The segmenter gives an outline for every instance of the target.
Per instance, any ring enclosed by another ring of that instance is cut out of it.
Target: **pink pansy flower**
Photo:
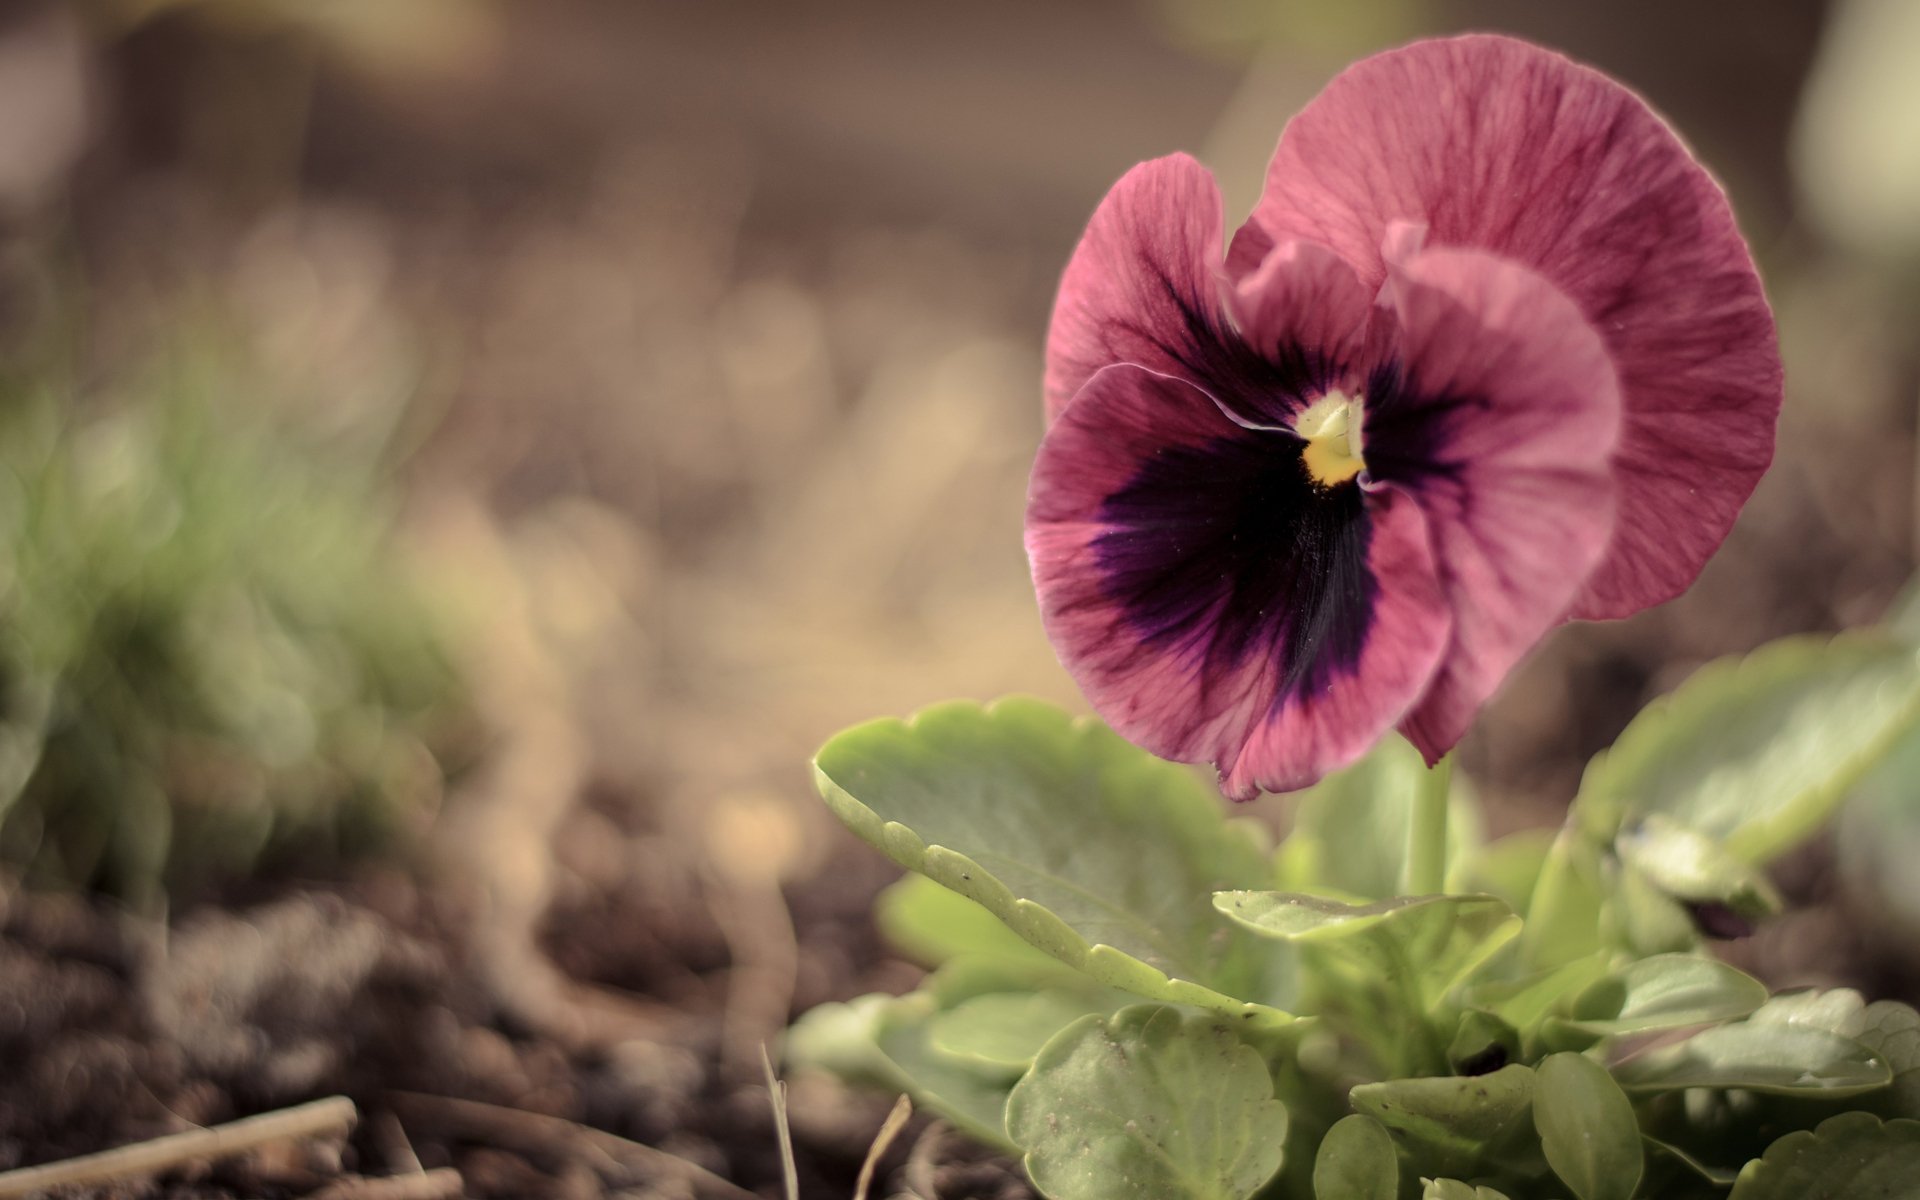
[[[1045,625],[1058,654],[1102,716],[1122,734],[1165,758],[1216,763],[1229,796],[1299,788],[1357,757],[1396,726],[1433,762],[1453,746],[1520,656],[1562,620],[1624,616],[1683,592],[1718,545],[1772,457],[1782,378],[1770,308],[1722,192],[1662,120],[1625,88],[1560,56],[1502,36],[1470,36],[1411,45],[1352,65],[1284,128],[1258,206],[1222,255],[1221,201],[1210,173],[1182,154],[1132,169],[1102,202],[1064,275],[1047,346],[1047,432],[1031,477],[1026,540]]]

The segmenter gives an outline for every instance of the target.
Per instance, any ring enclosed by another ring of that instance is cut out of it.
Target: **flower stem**
[[[1415,796],[1409,838],[1405,892],[1410,895],[1440,894],[1444,889],[1448,816],[1452,760],[1449,754],[1432,767],[1423,778]]]

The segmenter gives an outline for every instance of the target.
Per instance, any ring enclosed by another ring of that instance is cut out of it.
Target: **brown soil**
[[[599,984],[532,1007],[502,983],[455,902],[385,869],[339,885],[301,885],[190,911],[164,926],[66,896],[8,891],[0,924],[0,1168],[50,1161],[339,1093],[354,1099],[361,1117],[346,1143],[280,1146],[222,1163],[189,1162],[153,1181],[122,1180],[64,1194],[121,1197],[285,1197],[314,1195],[341,1178],[456,1167],[469,1197],[725,1196],[782,1194],[782,1168],[769,1098],[757,1062],[729,1054],[724,1033],[729,945],[705,909],[656,892],[644,876],[594,880],[546,914],[541,942],[569,979]],[[879,868],[861,863],[788,896],[801,948],[793,1011],[880,981],[887,971],[864,914]],[[803,1078],[789,1101],[802,1195],[847,1196],[889,1102]],[[1018,1171],[917,1118],[881,1160],[874,1195],[911,1187],[924,1196],[1029,1197]],[[607,834],[606,819],[584,811],[562,825],[561,840]]]

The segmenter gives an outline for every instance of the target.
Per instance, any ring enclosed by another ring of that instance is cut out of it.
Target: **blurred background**
[[[1629,623],[1563,629],[1512,681],[1461,754],[1504,828],[1557,821],[1586,758],[1698,663],[1784,634],[1878,621],[1914,566],[1920,347],[1920,5],[1910,0],[1377,0],[981,0],[963,5],[856,0],[3,0],[0,29],[0,857],[15,878],[110,895],[109,913],[195,913],[208,944],[278,959],[363,917],[379,926],[352,979],[401,979],[454,1019],[445,1049],[470,1095],[629,1132],[756,1187],[772,1158],[714,1132],[765,1105],[726,1085],[797,1007],[912,980],[872,939],[865,906],[892,871],[842,833],[810,793],[807,756],[840,726],[944,699],[1027,691],[1083,708],[1039,631],[1019,536],[1026,473],[1039,433],[1040,347],[1056,276],[1105,188],[1137,160],[1188,149],[1216,170],[1238,223],[1285,118],[1351,59],[1432,32],[1498,28],[1558,48],[1627,82],[1666,114],[1728,188],[1778,309],[1790,383],[1776,466],[1697,588]],[[381,1036],[438,1049],[412,1022],[316,1037],[335,1057],[264,1080],[191,1048],[166,1085],[141,1046],[195,1044],[167,974],[116,924],[99,1012],[140,1011],[116,1057],[176,1114],[212,1115],[321,1086],[406,1086],[355,1074]],[[1745,951],[1776,981],[1906,982],[1901,930],[1856,932],[1840,870],[1818,849],[1786,881],[1806,907]],[[78,1125],[39,1100],[0,1106],[0,1157],[23,1162],[165,1122],[152,1112]],[[64,987],[76,937],[34,892],[9,890],[12,949],[16,995]],[[1913,805],[1894,787],[1857,845],[1904,847]],[[814,1145],[854,1144],[872,1124],[818,1105]],[[401,941],[439,964],[426,984],[390,959]],[[94,1037],[97,1022],[68,998],[57,1028]],[[0,1034],[51,1045],[28,1017]],[[175,1093],[218,1078],[199,1110]]]

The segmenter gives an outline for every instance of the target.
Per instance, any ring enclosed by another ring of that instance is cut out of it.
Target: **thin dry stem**
[[[211,1127],[183,1132],[76,1158],[0,1173],[0,1198],[25,1196],[59,1187],[144,1177],[187,1163],[225,1158],[277,1142],[306,1138],[349,1129],[357,1117],[353,1103],[345,1097],[336,1096]]]
[[[310,1195],[306,1200],[450,1200],[463,1194],[464,1182],[458,1171],[451,1168],[381,1177],[357,1176],[339,1180]]]
[[[879,1161],[912,1114],[912,1106],[909,1096],[902,1094],[880,1127],[858,1174],[853,1200],[867,1200],[873,1176]]]
[[[475,1135],[500,1142],[504,1146],[540,1151],[557,1142],[574,1148],[609,1180],[621,1180],[636,1169],[676,1175],[731,1200],[762,1200],[754,1193],[678,1155],[595,1128],[560,1118],[482,1102],[415,1092],[396,1091],[385,1094],[398,1108],[433,1113]]]

